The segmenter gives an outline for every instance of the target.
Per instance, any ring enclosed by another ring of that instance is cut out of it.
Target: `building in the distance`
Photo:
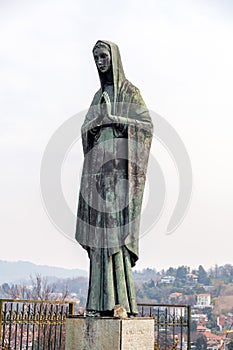
[[[196,299],[197,297],[196,301],[196,305],[195,303],[194,308],[202,309],[207,308],[213,308],[213,305],[211,305],[211,294],[207,293],[205,294],[197,294]]]
[[[208,319],[207,314],[200,313],[196,313],[191,315],[191,320],[196,322],[199,325],[205,325],[208,321]]]
[[[207,307],[211,305],[211,295],[208,293],[204,294],[198,294],[197,297],[197,305],[204,306],[202,307]]]
[[[163,276],[160,281],[160,283],[169,284],[173,284],[175,280],[175,277],[173,276]]]
[[[190,274],[186,274],[186,281],[190,284],[197,284],[198,282],[198,275],[189,273]]]
[[[174,292],[170,294],[168,299],[170,303],[178,303],[182,300],[183,296],[183,294],[179,292]]]

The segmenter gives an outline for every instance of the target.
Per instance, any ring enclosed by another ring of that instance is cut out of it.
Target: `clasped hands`
[[[109,96],[107,92],[105,91],[104,91],[101,97],[100,103],[96,106],[94,114],[95,114],[95,120],[98,126],[99,125],[100,125],[104,118],[106,118],[112,121],[115,121],[114,117],[111,113],[111,104]]]

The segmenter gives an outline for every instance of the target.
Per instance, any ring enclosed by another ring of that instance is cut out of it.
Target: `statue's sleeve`
[[[140,216],[144,190],[149,154],[152,140],[153,126],[149,112],[141,96],[140,92],[136,87],[135,92],[132,96],[128,116],[128,168],[129,190],[129,232],[125,242],[128,249],[131,253],[132,265],[134,265],[138,257],[138,245],[140,222]]]
[[[138,88],[135,87],[133,92],[131,94],[129,102],[127,102],[128,106],[126,107],[127,111],[126,115],[114,116],[112,116],[112,120],[117,123],[119,124],[128,125],[132,125],[136,126],[140,128],[141,127],[152,134],[153,132],[153,126],[149,112],[143,99]]]
[[[82,140],[84,156],[85,156],[87,152],[91,149],[96,136],[99,132],[99,129],[98,124],[95,118],[95,108],[97,108],[98,101],[100,93],[98,90],[94,97],[87,113],[85,117],[85,119],[81,129],[82,136]]]

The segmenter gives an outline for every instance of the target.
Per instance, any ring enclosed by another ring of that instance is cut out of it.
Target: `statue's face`
[[[94,49],[94,57],[97,67],[98,68],[100,72],[105,73],[110,69],[111,65],[111,57],[110,53],[106,48],[102,47],[100,48],[98,48]]]

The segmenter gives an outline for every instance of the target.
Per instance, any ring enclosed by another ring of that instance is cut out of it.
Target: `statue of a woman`
[[[88,312],[97,312],[103,315],[111,315],[115,305],[119,304],[124,307],[129,315],[137,315],[137,305],[132,272],[132,268],[138,258],[138,248],[139,226],[146,171],[153,130],[153,126],[147,109],[138,89],[125,78],[119,50],[116,44],[106,41],[98,41],[94,47],[93,53],[100,79],[101,87],[95,95],[82,127],[82,137],[84,156],[84,162],[80,190],[77,219],[76,236],[77,241],[87,250],[90,260],[89,288],[86,308]]]

